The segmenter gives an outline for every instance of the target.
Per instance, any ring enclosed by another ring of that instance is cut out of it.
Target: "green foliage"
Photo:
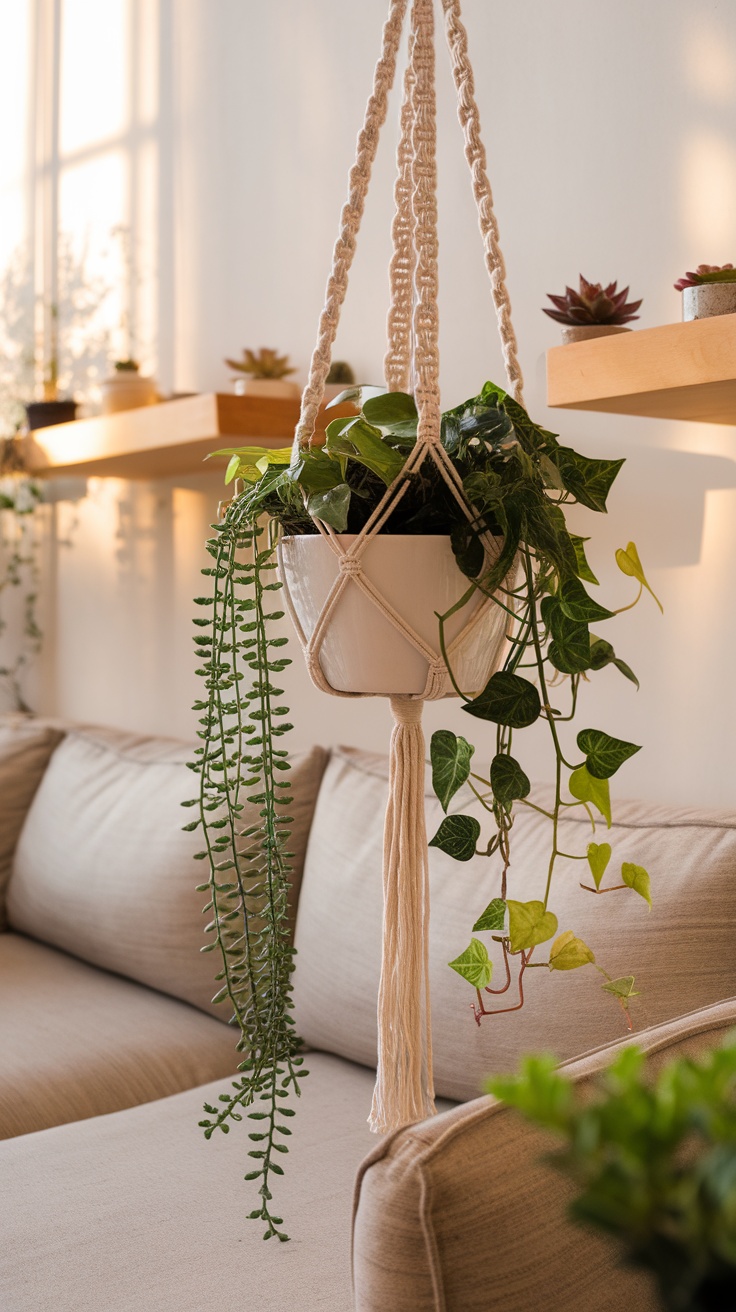
[[[37,513],[42,497],[42,486],[25,473],[19,439],[0,440],[0,605],[13,595],[20,599],[19,625],[10,628],[4,607],[0,611],[0,639],[16,639],[6,650],[4,662],[0,665],[0,680],[5,683],[16,709],[26,713],[29,709],[23,694],[24,675],[41,648],[43,636],[38,620],[37,607],[40,580],[39,561],[39,538]]]
[[[616,1236],[623,1243],[629,1261],[651,1272],[666,1312],[718,1312],[736,1306],[736,1034],[731,1034],[721,1047],[696,1060],[682,1057],[665,1067],[655,1079],[647,1074],[642,1055],[634,1048],[625,1048],[600,1080],[593,1099],[556,1070],[553,1057],[525,1058],[519,1075],[497,1077],[490,1081],[487,1090],[519,1110],[527,1119],[561,1137],[564,1144],[547,1158],[552,1166],[576,1182],[579,1192],[569,1211],[574,1220]],[[634,979],[623,979],[604,985],[609,992],[631,991]]]
[[[551,912],[546,910],[543,902],[536,900],[520,902],[509,899],[507,903],[509,918],[509,939],[512,953],[532,948],[552,938],[558,927],[557,917]]]
[[[265,1222],[264,1238],[288,1238],[272,1208],[271,1178],[284,1172],[276,1157],[288,1150],[279,1137],[291,1134],[283,1119],[294,1114],[286,1099],[299,1095],[305,1072],[292,1017],[291,982],[293,951],[289,940],[287,898],[289,870],[289,761],[280,740],[291,729],[275,678],[291,661],[278,654],[284,639],[274,635],[272,626],[284,613],[272,607],[278,588],[273,547],[263,543],[264,531],[243,499],[233,502],[207,547],[214,564],[202,572],[213,580],[213,596],[196,599],[199,605],[208,607],[207,634],[195,637],[206,695],[195,707],[200,713],[202,747],[191,767],[199,776],[198,817],[185,828],[201,826],[209,869],[206,935],[211,939],[202,950],[217,952],[216,1001],[228,1004],[239,1033],[238,1049],[245,1055],[230,1091],[220,1095],[219,1106],[205,1105],[206,1118],[200,1122],[207,1139],[245,1117],[259,1125],[249,1136],[254,1167],[245,1177],[258,1183],[260,1206],[250,1215]],[[256,821],[243,827],[246,805],[255,808]]]
[[[436,847],[459,861],[468,861],[475,855],[477,841],[481,831],[480,824],[475,817],[464,815],[450,815],[443,819],[435,836],[429,843],[429,847]]]
[[[445,813],[453,796],[469,777],[471,760],[474,749],[464,738],[446,730],[441,730],[434,733],[431,740],[430,756],[432,769],[432,785]]]
[[[480,940],[472,938],[468,948],[453,961],[447,964],[476,988],[486,988],[492,977],[493,967],[484,944]]]

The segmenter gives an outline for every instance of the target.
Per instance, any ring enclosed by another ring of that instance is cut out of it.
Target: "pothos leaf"
[[[481,831],[479,822],[475,817],[464,815],[450,815],[443,819],[437,832],[427,846],[438,848],[458,861],[468,861],[475,855],[477,841]]]
[[[639,894],[648,904],[651,910],[652,903],[649,874],[643,867],[630,863],[622,863],[622,881]]]
[[[539,692],[534,684],[522,677],[506,671],[501,671],[494,674],[478,697],[463,705],[462,709],[473,716],[514,728],[523,728],[537,721],[541,711]]]
[[[507,903],[509,915],[509,937],[512,952],[528,949],[548,940],[555,934],[558,927],[558,921],[554,913],[545,910],[543,902],[539,901],[519,902],[508,899]]]
[[[307,503],[307,510],[311,517],[329,524],[339,532],[345,532],[347,527],[349,510],[351,498],[351,489],[347,483],[341,483],[336,486],[325,491],[312,493],[309,497]]]
[[[629,542],[626,549],[618,549],[615,556],[618,567],[624,574],[634,577],[652,596],[659,608],[663,614],[663,607],[647,580],[641,563],[635,543]]]
[[[506,911],[506,902],[500,898],[493,898],[482,914],[473,926],[473,932],[480,931],[503,931]]]
[[[551,948],[548,965],[551,970],[570,970],[595,962],[595,956],[591,949],[571,931],[566,931],[556,939]]]
[[[613,617],[613,612],[607,609],[590,597],[577,577],[569,577],[564,580],[560,587],[557,597],[564,613],[572,620],[579,622],[589,623]]]
[[[418,418],[417,408],[413,396],[399,391],[386,393],[366,399],[362,405],[362,412],[365,418],[370,424],[380,428],[392,426],[397,423],[412,421],[416,422]]]
[[[593,510],[605,513],[607,495],[625,460],[603,460],[584,457],[570,448],[559,447],[552,457],[556,462],[565,487],[580,503]]]
[[[596,889],[600,887],[602,879],[611,857],[612,851],[610,844],[606,843],[598,844],[593,842],[588,845],[587,852],[587,858]]]
[[[599,581],[591,569],[587,561],[584,545],[589,539],[577,535],[571,534],[570,536],[572,541],[577,563],[577,571],[578,577],[595,585],[599,585]]]
[[[600,779],[590,774],[585,765],[572,772],[569,782],[569,786],[572,796],[581,801],[592,803],[606,819],[607,827],[610,828],[612,822],[609,785],[607,779]]]
[[[610,643],[591,634],[591,657],[590,668],[596,671],[603,668],[609,664],[614,664],[617,669],[639,689],[639,680],[629,666],[622,660],[617,658],[613,647]]]
[[[490,778],[491,786],[495,799],[503,804],[507,804],[527,797],[531,789],[531,784],[523,769],[513,757],[507,754],[497,754],[491,763]]]
[[[465,576],[474,580],[481,573],[485,560],[485,552],[482,540],[471,524],[466,522],[454,526],[450,534],[451,546],[458,567]]]
[[[626,977],[622,977],[608,982],[602,985],[603,990],[622,1000],[636,996],[640,996],[640,992],[634,989],[635,977],[631,975]]]
[[[638,745],[612,737],[603,731],[592,729],[580,730],[577,736],[577,745],[586,756],[586,765],[589,773],[599,779],[608,779],[632,756],[642,749]]]
[[[485,946],[481,941],[473,937],[467,949],[448,965],[477,989],[486,988],[492,978],[493,966]]]
[[[475,749],[464,737],[456,735],[448,730],[440,730],[433,733],[430,746],[430,757],[432,769],[432,786],[445,812],[453,796],[469,777],[471,760]]]

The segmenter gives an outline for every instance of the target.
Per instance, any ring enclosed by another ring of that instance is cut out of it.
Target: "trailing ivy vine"
[[[608,641],[590,630],[617,614],[596,600],[585,586],[598,584],[585,556],[585,539],[569,532],[564,511],[576,502],[601,514],[623,460],[591,459],[561,445],[502,390],[488,382],[480,394],[442,416],[441,440],[462,478],[470,519],[448,491],[433,462],[422,463],[382,526],[383,534],[447,534],[468,588],[452,609],[438,618],[440,646],[465,713],[495,726],[495,750],[487,776],[473,770],[474,745],[447,729],[432,735],[432,784],[446,814],[431,844],[463,862],[479,854],[500,856],[498,894],[487,907],[473,909],[471,944],[448,964],[476,990],[475,1019],[524,1006],[524,974],[532,967],[563,971],[593,964],[627,1018],[635,977],[611,978],[587,944],[568,928],[561,933],[551,902],[558,860],[586,862],[586,888],[594,897],[629,888],[651,903],[650,880],[644,867],[624,862],[618,884],[606,879],[612,847],[591,840],[584,853],[568,853],[560,848],[560,821],[573,808],[583,808],[595,832],[595,812],[611,825],[610,778],[639,747],[597,728],[581,728],[571,750],[564,729],[576,716],[582,683],[610,664],[638,687],[636,676]],[[218,953],[217,1001],[227,1002],[240,1033],[241,1075],[201,1123],[207,1137],[245,1116],[259,1126],[250,1132],[256,1166],[245,1178],[259,1182],[261,1205],[250,1215],[265,1222],[265,1237],[287,1238],[270,1206],[272,1176],[284,1173],[276,1155],[287,1151],[289,1094],[298,1095],[305,1073],[291,1014],[292,957],[287,926],[287,751],[277,745],[290,726],[273,681],[290,661],[274,651],[287,640],[269,627],[283,616],[267,608],[281,584],[274,575],[276,534],[315,533],[315,517],[341,532],[358,533],[402,469],[417,440],[418,416],[413,396],[357,387],[335,399],[361,408],[328,424],[324,447],[315,445],[292,460],[291,449],[229,448],[226,481],[245,480],[209,543],[211,594],[196,601],[210,612],[195,620],[207,697],[199,702],[202,746],[193,767],[200,775],[199,815],[187,828],[202,828],[205,845],[198,858],[209,863],[206,952]],[[507,615],[509,642],[505,664],[474,697],[460,687],[446,658],[445,628],[450,617],[479,590]],[[519,807],[532,808],[550,820],[550,853],[543,899],[523,902],[509,896],[513,825]],[[531,798],[531,783],[518,757],[517,734],[541,719],[548,727],[556,765],[552,806]],[[484,844],[477,816],[447,812],[461,786],[468,785],[493,827]],[[632,606],[650,588],[633,542],[617,553],[618,567],[640,585]],[[481,932],[500,944],[504,977],[492,988],[493,964]],[[490,997],[506,994],[511,1005],[486,1005]],[[531,958],[550,942],[547,960]]]
[[[0,677],[10,693],[15,709],[29,711],[23,691],[23,677],[32,660],[40,650],[43,637],[38,618],[38,593],[40,580],[38,528],[36,514],[44,493],[41,484],[27,474],[17,438],[0,439],[0,637],[9,630],[4,603],[13,594],[22,594],[20,625],[17,639],[0,667]]]

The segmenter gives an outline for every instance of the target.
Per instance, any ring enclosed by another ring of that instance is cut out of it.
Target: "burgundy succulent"
[[[558,322],[574,326],[597,324],[621,325],[639,317],[637,312],[643,301],[625,302],[629,292],[629,286],[617,293],[617,281],[604,288],[601,284],[592,284],[581,275],[579,293],[567,286],[565,296],[548,295],[556,309],[543,308],[545,313]]]
[[[720,266],[713,266],[706,264],[700,264],[694,272],[687,272],[685,276],[677,281],[674,285],[676,290],[681,291],[688,287],[696,286],[708,283],[727,282],[736,282],[736,270],[731,263]]]

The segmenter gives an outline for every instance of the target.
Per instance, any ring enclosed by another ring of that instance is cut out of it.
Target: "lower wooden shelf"
[[[553,407],[732,425],[736,425],[736,314],[613,335],[554,348],[547,353],[548,404]]]
[[[102,475],[134,479],[148,479],[215,470],[223,461],[202,465],[207,454],[219,446],[255,444],[267,447],[282,447],[291,443],[299,415],[299,401],[237,396],[233,394],[203,393],[108,416],[101,416],[36,430],[27,438],[26,457],[31,471],[44,477]],[[317,429],[336,416],[351,412],[342,407],[320,413]]]

